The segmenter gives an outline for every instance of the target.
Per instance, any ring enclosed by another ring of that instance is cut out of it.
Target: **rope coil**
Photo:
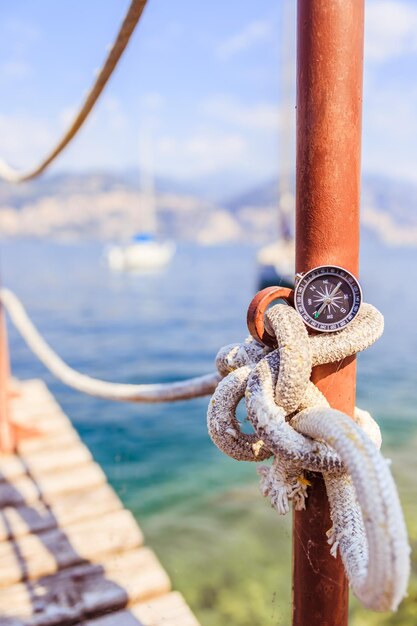
[[[407,533],[396,488],[386,461],[379,452],[381,437],[378,425],[366,411],[355,409],[354,421],[343,413],[330,408],[324,396],[310,380],[312,366],[336,362],[363,350],[373,344],[383,333],[383,316],[370,304],[363,304],[357,318],[345,329],[329,335],[309,335],[301,318],[293,308],[278,303],[266,312],[267,323],[274,332],[278,348],[274,349],[262,345],[251,338],[242,343],[223,347],[218,354],[216,364],[223,378],[213,395],[208,410],[208,427],[211,438],[218,448],[234,459],[259,462],[274,456],[272,466],[260,466],[261,490],[280,514],[287,514],[291,500],[297,510],[304,508],[309,484],[305,471],[322,471],[329,500],[333,526],[327,533],[333,557],[339,551],[353,591],[366,607],[380,611],[395,610],[406,592],[410,566]],[[242,433],[236,414],[237,406],[244,397],[248,418],[254,430],[253,434]]]

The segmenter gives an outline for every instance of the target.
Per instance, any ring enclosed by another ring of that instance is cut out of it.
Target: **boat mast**
[[[150,117],[144,124],[139,141],[139,163],[140,199],[140,213],[139,217],[140,231],[155,235],[157,229],[156,204],[154,176],[153,141],[153,124]]]
[[[298,0],[297,101],[296,228],[296,272],[303,272],[322,264],[339,265],[358,275],[362,90],[364,1],[360,0]],[[314,474],[305,511],[294,512],[293,551],[293,626],[346,626],[348,610],[348,586],[340,558],[334,559],[330,554],[325,533],[331,526],[327,497],[322,476]],[[355,358],[351,357],[338,364],[315,367],[313,380],[333,407],[352,416],[354,407],[356,371]]]
[[[280,172],[278,184],[278,214],[279,220],[278,227],[279,237],[290,242],[293,238],[294,199],[293,184],[294,158],[294,95],[295,49],[294,42],[295,37],[294,20],[294,5],[293,0],[283,0],[282,4],[281,27],[281,60],[280,83],[280,96],[281,106],[280,111],[279,142]]]

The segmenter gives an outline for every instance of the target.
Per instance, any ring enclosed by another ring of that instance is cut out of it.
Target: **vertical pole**
[[[304,272],[318,265],[332,264],[341,266],[358,275],[359,238],[360,175],[364,0],[298,0],[297,69],[297,156],[296,181],[296,272]],[[330,556],[325,533],[331,526],[327,497],[321,475],[313,475],[305,512],[294,512],[293,571],[293,626],[346,626],[348,611],[348,588],[341,561]],[[315,367],[312,378],[333,407],[352,415],[355,399],[356,364],[353,357],[341,363]]]
[[[5,318],[2,304],[0,302],[0,452],[12,452],[15,447],[15,439],[11,421],[10,406],[10,366]]]

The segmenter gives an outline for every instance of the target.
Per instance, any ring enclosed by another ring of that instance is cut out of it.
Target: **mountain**
[[[364,234],[376,234],[381,240],[390,245],[407,246],[417,246],[417,185],[412,183],[375,175],[364,175],[362,183],[361,217]],[[227,199],[223,204],[241,223],[245,221],[245,217],[249,217],[252,223],[257,223],[253,216],[257,214],[260,221],[265,223],[265,213],[275,216],[270,225],[274,230],[277,219],[274,212],[278,206],[278,178],[274,178],[247,190],[235,197]]]
[[[57,239],[98,239],[107,241],[128,239],[137,231],[142,230],[142,215],[146,205],[146,199],[140,190],[138,172],[133,170],[120,173],[96,172],[61,174],[43,177],[35,181],[18,186],[0,183],[0,237],[47,237]],[[223,201],[216,202],[207,198],[206,180],[201,189],[197,180],[192,184],[157,177],[155,184],[155,200],[158,218],[158,231],[161,238],[195,241],[205,244],[245,241],[261,245],[277,236],[278,179],[271,179],[242,191],[230,198],[225,184]],[[417,245],[417,185],[375,176],[365,176],[363,182],[362,207],[362,222],[365,232],[373,235],[392,245]]]
[[[62,174],[48,176],[20,185],[0,184],[0,237],[47,237],[60,240],[95,239],[109,241],[130,239],[134,233],[146,228],[147,219],[143,217],[149,200],[140,190],[139,174],[136,170],[120,173],[97,172]],[[215,242],[241,240],[242,234],[239,225],[227,212],[214,203],[189,192],[184,184],[158,177],[155,182],[155,198],[158,220],[158,234],[163,238],[172,238],[176,240],[191,240],[209,244]]]

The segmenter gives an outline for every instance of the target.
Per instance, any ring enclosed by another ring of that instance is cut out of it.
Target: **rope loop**
[[[316,365],[337,362],[368,348],[382,335],[384,323],[382,314],[370,304],[363,304],[359,313],[347,328],[331,334],[309,335],[301,318],[291,306],[277,304],[266,311],[266,324],[276,337],[276,348],[265,346],[250,337],[243,344],[232,344],[221,349],[216,358],[217,367],[223,378],[212,396],[208,411],[208,431],[216,446],[234,459],[257,462],[273,457],[272,465],[258,467],[262,494],[269,497],[274,508],[281,514],[287,513],[291,501],[296,509],[304,509],[309,485],[307,471],[322,472],[325,481],[333,526],[327,533],[333,557],[340,552],[353,592],[369,608],[380,611],[395,610],[406,592],[410,566],[407,534],[397,492],[387,463],[380,453],[381,437],[379,427],[368,412],[356,408],[353,420],[339,411],[330,408],[326,398],[310,380],[312,368]],[[236,415],[237,407],[243,399],[246,405],[247,417],[255,432],[249,434],[243,431]]]

